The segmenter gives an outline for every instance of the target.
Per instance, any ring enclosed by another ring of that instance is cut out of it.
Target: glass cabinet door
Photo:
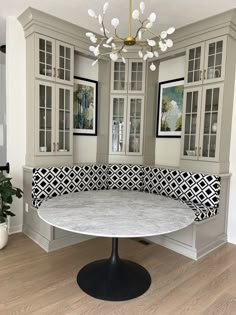
[[[56,81],[59,82],[71,84],[73,83],[74,70],[73,72],[74,66],[74,51],[73,46],[57,41],[56,42],[56,69],[57,67]]]
[[[144,61],[136,60],[129,60],[129,78],[128,89],[128,93],[144,93],[145,79],[145,63]]]
[[[55,62],[55,41],[52,39],[45,36],[39,35],[38,34],[35,36],[36,44],[36,63],[35,67],[36,71],[36,75],[37,77],[49,80],[55,80],[56,73]]]
[[[57,95],[56,101],[57,105],[56,114],[57,136],[56,145],[56,149],[57,153],[64,155],[72,151],[72,102],[73,92],[72,88],[59,85],[59,87],[57,84],[56,91],[56,97]]]
[[[192,86],[190,85],[195,85],[201,82],[203,78],[203,71],[204,51],[204,43],[200,43],[200,44],[192,46],[187,50],[186,55],[187,57],[186,66],[185,85]]]
[[[41,154],[46,154],[51,153],[55,151],[54,132],[54,110],[53,106],[54,94],[54,88],[53,84],[48,83],[36,82],[36,93],[38,100],[38,107],[37,118],[38,132],[36,142],[37,146],[36,151]]]
[[[121,61],[115,61],[117,62],[112,62],[111,67],[111,90],[116,93],[121,92],[123,93],[127,91],[127,69],[128,65],[127,63],[125,64]]]
[[[183,125],[183,140],[182,155],[186,158],[192,159],[196,159],[198,155],[198,139],[199,129],[200,117],[201,95],[201,88],[192,88],[188,90],[185,90],[184,95],[184,107],[185,105],[184,111],[185,115]]]
[[[206,44],[205,61],[204,80],[208,82],[222,80],[224,77],[224,70],[226,45],[226,39],[225,37],[221,37],[216,40],[217,39],[207,41]]]
[[[112,96],[111,99],[111,144],[110,148],[112,153],[124,153],[125,151],[125,134],[126,112],[126,97],[124,96]]]
[[[218,152],[218,148],[220,129],[221,108],[222,100],[222,94],[223,84],[218,84],[212,86],[204,87],[203,92],[203,96],[202,119],[201,133],[200,152],[200,158],[208,160],[209,159],[217,159]]]
[[[127,154],[135,154],[139,155],[142,154],[142,141],[143,127],[142,129],[143,123],[143,103],[144,98],[135,96],[134,97],[130,96],[129,95],[128,102],[128,115],[127,122],[128,126],[127,135],[127,148],[126,150]]]

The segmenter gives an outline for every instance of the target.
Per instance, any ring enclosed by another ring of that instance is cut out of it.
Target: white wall
[[[22,27],[15,17],[7,17],[6,40],[7,51],[6,58],[6,104],[7,126],[7,161],[9,161],[11,170],[10,175],[13,179],[13,185],[20,188],[23,188],[23,170],[22,168],[25,163],[26,143],[26,66],[25,59],[26,53],[24,33]],[[12,210],[17,216],[10,219],[10,232],[16,232],[21,231],[22,227],[23,211],[23,199],[16,199],[15,200],[12,206]]]
[[[81,136],[76,135],[73,136],[74,150],[74,164],[87,162],[92,163],[96,162],[97,146],[97,136]],[[98,81],[98,68],[97,64],[94,66],[91,65],[92,61],[91,59],[75,54],[75,76],[76,76],[93,80]],[[100,108],[97,109],[100,110]]]
[[[6,161],[6,67],[5,62],[6,64],[6,58],[4,53],[0,52],[0,165],[5,165]]]
[[[233,112],[232,123],[231,140],[230,161],[230,173],[232,173],[230,187],[229,206],[228,227],[228,241],[232,243],[236,244],[236,193],[235,195],[236,189],[236,144],[235,146],[236,140],[236,81],[235,79],[234,99]],[[236,72],[235,75],[236,77]]]
[[[181,141],[180,138],[156,138],[155,159],[155,164],[159,165],[172,166],[179,166],[180,154],[180,145]],[[185,66],[185,56],[180,57],[176,58],[166,61],[160,63],[159,72],[159,82],[176,79],[184,77],[185,73],[184,74]]]

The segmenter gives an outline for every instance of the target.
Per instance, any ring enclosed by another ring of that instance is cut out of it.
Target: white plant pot
[[[7,244],[8,240],[8,228],[7,223],[0,223],[0,249],[4,248]]]

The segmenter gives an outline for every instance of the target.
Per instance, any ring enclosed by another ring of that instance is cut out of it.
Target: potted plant
[[[8,238],[7,217],[8,216],[15,216],[15,214],[10,211],[10,205],[12,204],[13,200],[13,196],[16,196],[17,198],[21,198],[23,194],[22,190],[13,186],[11,182],[11,178],[10,177],[6,177],[1,171],[0,174],[0,249],[1,249],[7,244]]]

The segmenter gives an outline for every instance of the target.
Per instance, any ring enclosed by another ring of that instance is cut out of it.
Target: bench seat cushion
[[[198,173],[188,172],[172,169],[165,169],[154,167],[144,167],[144,186],[143,190],[146,192],[155,193],[188,202],[191,208],[195,211],[196,217],[195,221],[199,221],[216,214],[219,205],[220,183],[220,176]]]
[[[143,189],[143,178],[144,174],[142,165],[122,164],[109,164],[108,167],[107,171],[108,177],[108,189],[132,190],[142,191]]]
[[[50,167],[46,168],[42,167],[33,169],[32,186],[32,205],[38,207],[40,202],[48,198],[54,197],[60,195],[76,192],[82,191],[107,189],[107,165],[87,165],[82,165],[58,167]]]

